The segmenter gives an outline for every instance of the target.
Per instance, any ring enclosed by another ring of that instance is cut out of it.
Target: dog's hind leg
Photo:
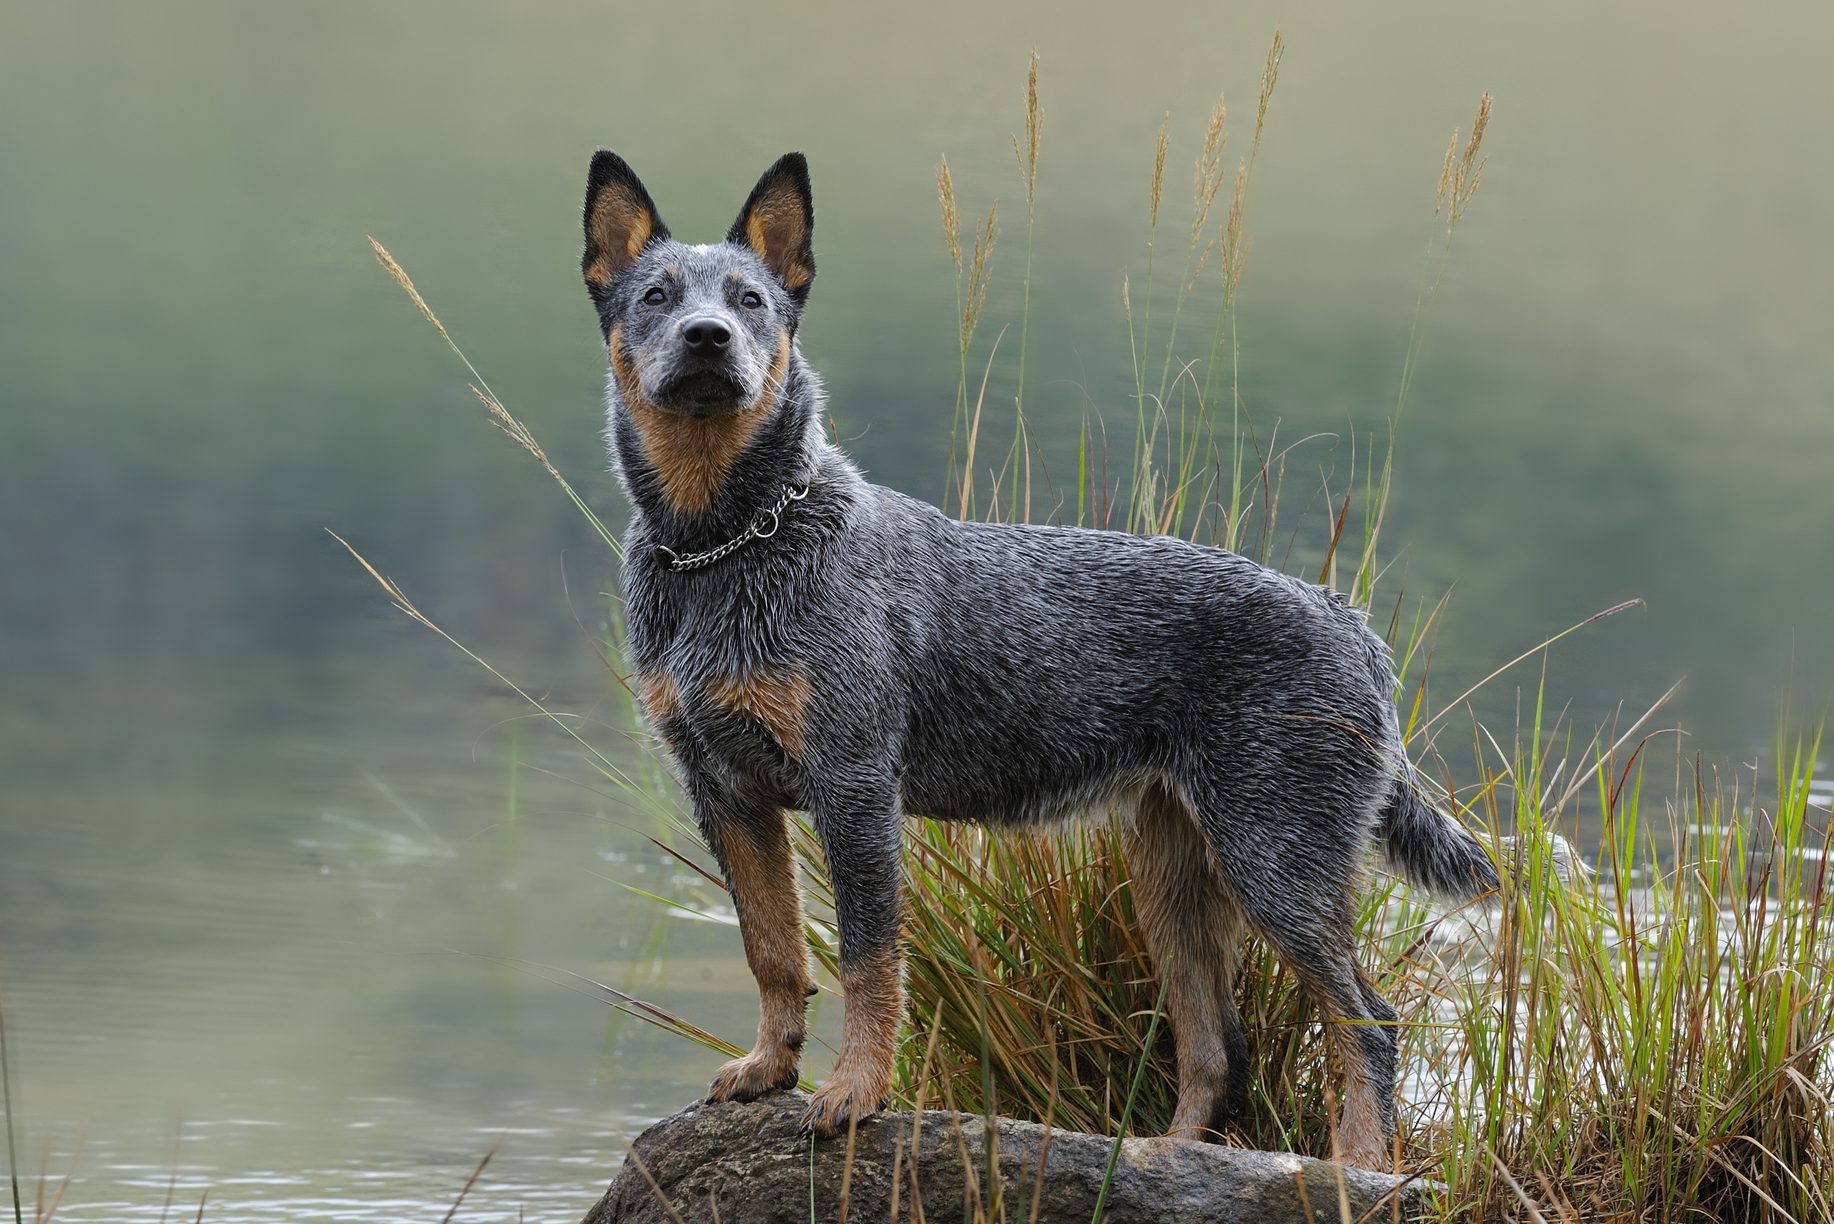
[[[1185,802],[1161,783],[1149,786],[1125,835],[1134,904],[1149,953],[1165,979],[1165,1012],[1175,1040],[1179,1095],[1170,1130],[1172,1136],[1193,1139],[1214,1138],[1232,1121],[1246,1100],[1248,1050],[1232,994],[1242,928],[1241,912],[1225,890],[1203,836]]]
[[[1222,823],[1216,809],[1205,806],[1205,830],[1228,887],[1249,924],[1296,974],[1323,1014],[1346,1081],[1334,1138],[1333,1159],[1367,1168],[1386,1169],[1391,1163],[1390,1144],[1395,1128],[1394,1095],[1398,1064],[1397,1013],[1362,976],[1353,956],[1352,893],[1363,846],[1346,837],[1340,844],[1319,840],[1316,833],[1330,824],[1304,820],[1296,813],[1257,811],[1252,822]]]

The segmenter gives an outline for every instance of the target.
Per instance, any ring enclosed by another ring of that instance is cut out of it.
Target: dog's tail
[[[1500,879],[1490,855],[1471,833],[1449,816],[1429,804],[1421,793],[1419,780],[1410,766],[1402,771],[1382,820],[1380,831],[1388,860],[1408,879],[1441,897],[1464,902],[1500,888]]]

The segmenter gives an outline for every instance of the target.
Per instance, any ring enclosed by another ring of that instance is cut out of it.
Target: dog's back
[[[901,672],[892,691],[905,705],[890,732],[902,736],[900,762],[908,809],[944,818],[1007,824],[1070,815],[1164,777],[1185,788],[1208,784],[1240,796],[1277,793],[1301,811],[1320,838],[1364,837],[1397,779],[1399,752],[1385,651],[1357,614],[1332,594],[1226,552],[1170,538],[1056,527],[958,522],[889,490],[870,488],[871,511],[837,552],[878,560],[889,580],[868,588],[887,592],[883,626],[885,663]]]

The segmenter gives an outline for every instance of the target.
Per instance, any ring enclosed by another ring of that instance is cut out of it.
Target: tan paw
[[[803,1117],[803,1129],[822,1137],[833,1137],[846,1132],[850,1119],[862,1122],[885,1107],[889,1094],[889,1077],[883,1082],[870,1082],[867,1077],[845,1074],[838,1069],[816,1090]]]
[[[784,1048],[771,1051],[756,1050],[745,1056],[728,1062],[719,1069],[710,1085],[708,1100],[712,1102],[732,1101],[749,1102],[770,1091],[789,1089],[796,1086],[798,1075],[794,1053]]]

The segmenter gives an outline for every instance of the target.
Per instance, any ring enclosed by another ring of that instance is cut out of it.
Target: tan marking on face
[[[589,228],[598,253],[585,270],[586,279],[595,286],[604,287],[614,274],[634,262],[648,242],[653,231],[652,216],[636,197],[623,187],[615,184],[605,187],[594,200]]]
[[[638,700],[646,718],[654,728],[660,729],[661,724],[674,716],[680,708],[680,691],[674,679],[666,672],[641,672],[634,678]]]
[[[690,418],[664,411],[645,399],[636,368],[621,344],[621,328],[614,327],[608,337],[608,350],[620,398],[638,432],[644,454],[657,475],[664,498],[678,513],[697,513],[706,509],[726,478],[732,465],[749,445],[778,402],[788,370],[790,354],[789,332],[780,330],[778,349],[758,398],[738,411],[711,418]]]
[[[792,758],[801,759],[805,745],[804,728],[807,710],[811,697],[811,686],[806,676],[786,668],[766,666],[712,682],[708,688],[708,697],[718,706],[757,720]]]

